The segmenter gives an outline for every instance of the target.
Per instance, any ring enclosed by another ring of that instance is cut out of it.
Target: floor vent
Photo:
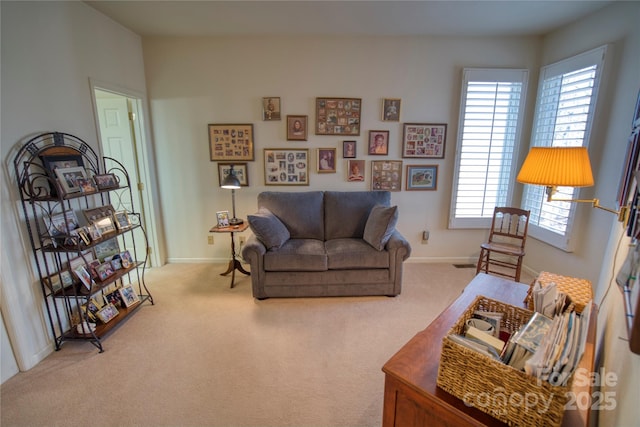
[[[456,268],[474,268],[477,266],[474,264],[454,264],[452,265]]]

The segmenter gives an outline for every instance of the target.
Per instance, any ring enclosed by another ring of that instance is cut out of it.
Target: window
[[[489,228],[495,206],[510,204],[515,180],[515,173],[513,159],[517,156],[528,76],[528,70],[484,69],[465,69],[463,75],[460,116],[460,123],[458,132],[452,203],[449,224],[449,228]]]
[[[593,119],[601,72],[606,46],[604,46],[560,62],[542,68],[541,70],[531,142],[531,146],[587,146]],[[523,194],[522,207],[531,211],[529,229],[529,235],[566,251],[571,251],[571,231],[574,220],[576,203],[566,202],[547,202],[545,188],[541,186],[525,185]],[[555,198],[577,198],[577,189],[570,187],[559,187]]]

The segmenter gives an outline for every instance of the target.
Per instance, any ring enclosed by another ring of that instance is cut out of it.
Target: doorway
[[[143,102],[142,97],[136,94],[108,87],[108,85],[91,83],[101,156],[116,159],[123,167],[114,162],[110,162],[106,165],[109,173],[115,173],[122,182],[128,177],[132,195],[114,193],[118,206],[114,209],[139,213],[140,222],[146,233],[147,246],[143,236],[136,236],[134,248],[129,240],[125,249],[140,256],[149,252],[149,267],[162,265],[159,254],[156,227],[156,216],[152,197],[151,164],[146,147]],[[126,175],[122,170],[126,170]]]

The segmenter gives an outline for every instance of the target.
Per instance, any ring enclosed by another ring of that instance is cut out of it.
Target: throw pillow
[[[268,208],[261,207],[255,215],[248,215],[249,226],[255,235],[268,249],[281,247],[290,237],[290,232],[277,216],[274,215]]]
[[[382,251],[390,238],[395,228],[398,219],[397,206],[389,207],[379,205],[375,205],[372,209],[367,220],[364,231],[363,239],[373,247],[379,251]]]

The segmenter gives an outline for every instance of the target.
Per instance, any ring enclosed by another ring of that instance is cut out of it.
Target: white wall
[[[97,150],[97,131],[94,121],[89,82],[89,77],[143,93],[145,89],[144,71],[140,37],[130,32],[81,2],[0,2],[2,23],[1,98],[1,154],[3,165],[0,223],[1,228],[2,298],[2,313],[20,370],[28,370],[53,350],[48,324],[45,319],[41,290],[31,270],[32,257],[25,230],[19,219],[19,197],[16,190],[12,163],[17,147],[29,138],[41,132],[58,131],[71,133],[85,140]],[[12,349],[2,345],[2,358],[8,357]]]

